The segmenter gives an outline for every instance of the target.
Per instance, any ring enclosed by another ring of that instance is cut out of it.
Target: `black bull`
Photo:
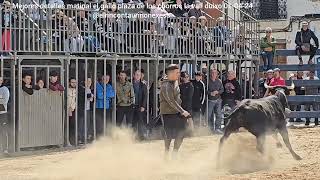
[[[274,95],[259,99],[247,99],[240,102],[239,106],[225,119],[229,120],[229,121],[225,128],[225,131],[222,137],[221,136],[218,152],[218,163],[219,165],[221,151],[224,141],[229,137],[231,133],[235,132],[241,127],[245,128],[251,133],[256,136],[257,140],[257,150],[262,153],[264,152],[264,145],[266,136],[268,133],[273,134],[275,138],[278,132],[280,133],[287,148],[288,148],[294,159],[301,160],[301,157],[294,152],[292,148],[289,140],[288,133],[286,126],[286,121],[285,108],[288,107],[288,103],[285,94],[279,91]],[[281,146],[280,142],[278,141],[277,145]]]

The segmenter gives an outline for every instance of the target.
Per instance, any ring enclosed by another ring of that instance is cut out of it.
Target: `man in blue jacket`
[[[104,131],[106,124],[104,124],[104,112],[106,113],[105,116],[107,120],[105,121],[111,123],[111,105],[112,107],[111,100],[115,97],[115,93],[114,90],[112,86],[109,82],[110,82],[110,77],[111,76],[107,75],[106,76],[102,76],[100,81],[96,83],[96,125],[97,135],[101,135]]]

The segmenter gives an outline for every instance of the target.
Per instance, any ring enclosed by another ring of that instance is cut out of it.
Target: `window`
[[[243,12],[244,11],[253,17],[259,20],[274,19],[286,19],[287,17],[287,12],[286,8],[287,4],[287,0],[240,0],[241,3],[250,3],[252,4],[252,8],[242,8]]]

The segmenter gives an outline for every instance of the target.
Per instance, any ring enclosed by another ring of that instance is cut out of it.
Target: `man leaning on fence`
[[[163,78],[163,79],[160,83],[160,113],[162,117],[165,135],[164,139],[165,143],[165,152],[167,157],[172,139],[175,139],[174,144],[174,156],[177,153],[182,143],[185,136],[187,125],[187,118],[191,114],[185,110],[181,106],[180,91],[178,81],[180,75],[180,71],[178,65],[172,64],[166,68],[166,72],[167,76]]]
[[[9,100],[10,94],[9,89],[5,86],[3,84],[3,79],[4,78],[0,77],[0,139],[0,145],[1,145],[0,149],[0,153],[8,153],[8,122],[7,105]]]

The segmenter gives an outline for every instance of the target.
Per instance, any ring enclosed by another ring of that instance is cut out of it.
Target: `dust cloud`
[[[198,143],[199,138],[206,138],[211,142],[213,137],[201,137],[187,138],[183,144],[179,153],[177,160],[165,160],[162,141],[155,141],[139,143],[134,141],[131,130],[121,129],[113,129],[110,137],[102,139],[85,149],[72,152],[73,155],[54,163],[48,162],[36,170],[34,176],[38,179],[44,179],[49,180],[53,179],[64,180],[100,180],[104,179],[111,180],[180,180],[196,179],[203,180],[215,178],[221,175],[247,173],[263,170],[269,170],[277,164],[276,158],[273,157],[275,147],[273,142],[267,145],[266,154],[262,155],[255,150],[256,143],[255,138],[247,133],[239,133],[231,136],[227,141],[223,149],[222,163],[222,169],[216,170],[216,156],[218,144],[218,137],[211,143]]]

